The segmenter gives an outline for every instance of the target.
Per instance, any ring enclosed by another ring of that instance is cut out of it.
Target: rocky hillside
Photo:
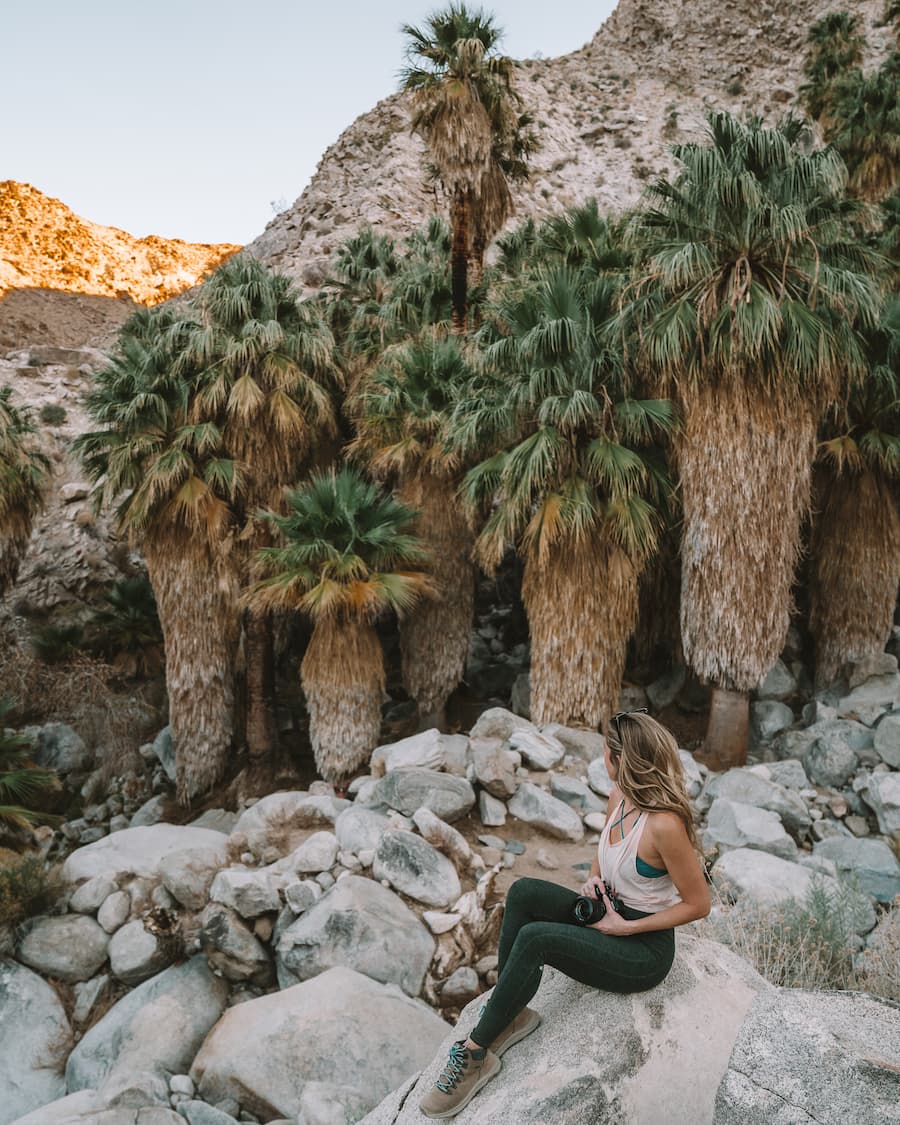
[[[64,203],[45,195],[31,185],[5,180],[0,183],[0,294],[9,289],[40,288],[111,297],[128,297],[145,304],[153,304],[176,295],[192,285],[240,247],[228,244],[217,245],[197,244],[152,235],[139,239],[121,230],[92,223],[74,214]]]
[[[773,120],[795,105],[809,24],[834,9],[853,11],[863,16],[870,43],[878,54],[887,44],[887,30],[874,25],[883,12],[883,0],[797,0],[792,5],[766,0],[621,0],[615,12],[582,50],[555,59],[523,61],[518,87],[537,124],[542,146],[534,161],[534,175],[517,194],[518,215],[543,215],[593,195],[614,211],[635,203],[646,181],[669,166],[668,146],[699,134],[707,108],[752,111]],[[407,97],[398,93],[356,120],[325,153],[311,182],[295,204],[275,218],[249,248],[265,260],[314,287],[324,277],[329,254],[362,223],[369,223],[397,233],[407,233],[441,202],[426,182],[421,141],[409,135]]]

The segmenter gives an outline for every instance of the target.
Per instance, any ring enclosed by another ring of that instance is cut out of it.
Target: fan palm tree
[[[536,723],[555,721],[595,726],[616,709],[628,640],[637,616],[639,572],[654,549],[658,522],[656,505],[662,485],[650,456],[654,445],[674,424],[668,401],[631,399],[624,391],[621,353],[602,331],[617,305],[619,276],[550,265],[537,268],[524,285],[515,281],[497,301],[495,338],[485,346],[486,371],[458,407],[453,422],[454,439],[464,451],[480,452],[484,459],[466,474],[462,492],[471,507],[489,512],[476,544],[476,559],[493,572],[509,548],[517,548],[525,557],[522,592],[531,632],[531,714]]]
[[[827,117],[833,106],[836,81],[861,62],[865,41],[860,29],[860,17],[843,12],[832,12],[811,25],[807,38],[810,47],[804,67],[806,81],[799,89],[811,117],[817,120]]]
[[[0,596],[4,596],[15,581],[30,538],[34,520],[43,503],[44,488],[48,476],[49,460],[36,445],[35,437],[36,431],[28,411],[13,405],[11,388],[4,387],[0,389]]]
[[[215,418],[220,427],[222,449],[241,469],[234,510],[240,527],[237,558],[246,584],[253,550],[269,541],[270,525],[256,517],[260,509],[282,509],[286,492],[314,456],[328,459],[328,440],[337,434],[333,397],[333,340],[315,302],[301,302],[292,281],[252,257],[241,255],[228,261],[213,274],[200,293],[198,320],[186,334],[186,343],[179,362],[198,373],[192,415],[195,420]],[[246,674],[246,735],[249,753],[262,756],[276,747],[272,625],[270,617],[249,608],[244,615]]]
[[[473,238],[482,250],[512,212],[509,180],[524,175],[527,156],[534,146],[527,115],[520,113],[520,99],[513,86],[514,61],[496,52],[502,33],[489,14],[455,3],[429,16],[422,28],[404,24],[402,31],[407,36],[406,65],[402,73],[402,87],[413,94],[411,128],[425,139],[434,173],[451,200],[453,321],[456,332],[465,332],[467,316],[468,265],[473,252]]]
[[[118,524],[143,551],[163,630],[170,722],[176,754],[178,799],[185,804],[223,776],[232,745],[234,660],[239,627],[237,609],[238,589],[233,550],[234,524],[233,504],[241,481],[241,467],[223,452],[222,431],[215,422],[196,417],[197,369],[189,370],[183,360],[186,337],[199,328],[166,305],[136,312],[123,326],[110,362],[95,377],[95,385],[86,397],[86,406],[98,429],[80,436],[75,443],[89,477],[97,483],[96,502],[115,505]]]
[[[416,513],[395,499],[380,495],[376,487],[348,468],[313,473],[306,485],[289,495],[287,514],[268,514],[283,536],[284,545],[261,548],[256,558],[264,576],[247,594],[247,601],[262,608],[301,611],[313,621],[313,634],[301,665],[301,680],[310,716],[310,736],[317,767],[326,781],[341,782],[366,761],[378,741],[384,682],[383,653],[373,624],[384,611],[407,613],[429,586],[425,573],[418,568],[425,558],[419,540],[409,532]]]
[[[858,68],[835,82],[834,104],[824,128],[825,135],[843,157],[849,172],[851,190],[861,198],[872,201],[880,200],[896,189],[900,174],[900,53],[894,52],[880,67],[866,75]]]
[[[894,300],[877,331],[868,336],[872,366],[864,382],[853,389],[846,407],[831,413],[820,449],[820,466],[817,493],[820,505],[813,528],[810,626],[816,645],[816,681],[822,686],[832,681],[845,663],[882,652],[891,632],[900,578],[900,512],[897,487],[900,476],[900,300]]]
[[[881,303],[874,257],[860,244],[846,239],[844,221],[857,207],[842,198],[847,173],[835,150],[802,151],[800,128],[792,122],[773,130],[717,112],[709,116],[709,142],[674,147],[681,169],[674,181],[658,180],[633,228],[641,259],[621,317],[635,360],[674,388],[685,421],[675,441],[683,506],[681,623],[685,656],[699,676],[715,687],[704,752],[712,763],[736,764],[746,755],[748,693],[775,663],[787,631],[802,519],[808,508],[817,424],[822,411],[865,366],[855,326],[872,327]]]
[[[349,451],[362,456],[377,477],[395,482],[402,501],[419,512],[415,529],[428,550],[434,591],[401,621],[400,637],[404,683],[425,723],[441,725],[445,702],[463,678],[472,624],[475,572],[470,556],[475,536],[456,494],[462,475],[462,460],[446,443],[446,431],[453,407],[468,385],[469,371],[457,338],[433,330],[391,351],[350,406],[358,434]]]
[[[96,636],[95,646],[105,658],[116,661],[131,675],[145,675],[160,664],[159,657],[162,644],[162,634],[152,587],[144,575],[118,581],[105,593],[104,603],[91,614],[90,625]]]

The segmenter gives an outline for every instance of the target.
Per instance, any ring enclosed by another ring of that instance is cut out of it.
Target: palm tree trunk
[[[460,335],[465,335],[467,320],[467,304],[469,244],[469,202],[467,192],[458,188],[454,194],[451,211],[452,234],[451,251],[451,291],[453,311],[453,331]]]
[[[419,601],[411,615],[401,621],[400,628],[403,679],[407,690],[417,704],[420,717],[431,725],[442,725],[443,710],[450,695],[462,680],[471,636],[474,600],[475,568],[470,558],[474,537],[456,499],[453,482],[428,473],[405,481],[399,494],[404,503],[420,512],[417,531],[431,553],[430,570],[437,593]]]
[[[334,783],[344,780],[366,762],[378,744],[381,722],[381,706],[385,684],[382,648],[374,628],[366,624],[326,619],[317,622],[301,666],[301,681],[310,717],[310,738],[317,767],[324,780]]]
[[[759,387],[735,379],[726,384],[709,385],[684,393],[684,425],[677,444],[683,506],[681,626],[685,657],[700,678],[726,691],[745,693],[754,688],[776,662],[787,632],[792,601],[791,586],[800,552],[801,524],[809,506],[811,467],[815,451],[817,413],[814,403],[794,395],[777,399]],[[739,753],[734,738],[723,739],[715,708],[705,744],[706,754],[726,762]]]
[[[746,763],[749,722],[749,696],[745,693],[713,687],[704,748],[693,756],[715,771],[741,766]]]
[[[882,652],[891,632],[900,576],[900,515],[892,487],[870,470],[856,473],[823,471],[817,483],[822,507],[815,520],[812,538],[812,564],[810,626],[816,645],[816,683],[821,687],[833,681],[845,663]]]
[[[638,571],[618,546],[585,537],[581,542],[568,542],[551,547],[543,561],[531,554],[526,560],[521,592],[529,620],[531,640],[531,718],[538,726],[553,721],[596,728],[616,711],[625,663],[627,641],[636,623],[638,603]]]
[[[232,747],[233,729],[233,672],[238,637],[237,584],[230,559],[216,558],[202,540],[181,535],[162,535],[145,540],[144,551],[148,573],[155,595],[164,638],[169,717],[176,757],[176,790],[179,803],[186,804],[222,779]]]
[[[268,756],[276,750],[278,741],[276,724],[275,669],[272,619],[269,613],[247,610],[244,619],[244,627],[246,654],[246,735],[248,752],[254,757]]]

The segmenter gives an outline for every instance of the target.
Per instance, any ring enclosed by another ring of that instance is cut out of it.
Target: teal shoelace
[[[450,1094],[462,1075],[466,1065],[465,1060],[466,1050],[460,1043],[454,1043],[450,1048],[448,1062],[434,1085],[445,1094]]]

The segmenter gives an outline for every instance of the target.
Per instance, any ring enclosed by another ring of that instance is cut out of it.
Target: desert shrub
[[[40,421],[48,425],[55,426],[63,424],[66,420],[67,416],[67,412],[61,405],[49,403],[42,406],[39,413]]]
[[[61,893],[62,883],[58,873],[49,869],[41,856],[32,854],[17,856],[7,861],[0,860],[0,930],[11,930],[28,917],[46,912]]]
[[[31,644],[37,656],[46,664],[56,665],[69,661],[79,649],[83,639],[83,629],[81,625],[72,623],[50,624],[36,627],[32,633]]]
[[[79,651],[64,664],[48,665],[38,658],[27,641],[10,630],[0,640],[0,696],[9,696],[18,701],[10,717],[16,725],[57,721],[67,723],[77,730],[89,747],[102,749],[103,767],[115,774],[139,764],[136,747],[160,726],[161,716],[149,700],[153,685],[138,687],[130,684],[127,691],[121,690],[119,673],[112,665]]]
[[[753,965],[764,978],[781,987],[820,989],[854,987],[854,955],[857,951],[858,939],[850,927],[854,900],[858,893],[850,884],[842,885],[836,893],[829,890],[823,880],[814,878],[806,897],[801,900],[792,899],[772,908],[751,904],[747,900],[734,907],[722,904],[703,924],[700,932],[728,946]]]

